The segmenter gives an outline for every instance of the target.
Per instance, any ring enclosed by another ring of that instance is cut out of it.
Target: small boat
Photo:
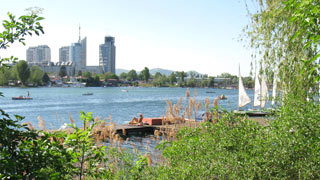
[[[12,97],[12,100],[31,100],[34,98],[29,97],[20,96],[16,97]]]
[[[88,92],[81,95],[87,96],[90,95],[93,95],[93,93],[90,93]]]
[[[123,92],[128,92],[128,90],[124,89],[120,90]]]
[[[220,100],[224,100],[228,98],[223,94],[219,96]]]
[[[206,93],[216,93],[213,91],[206,91]]]

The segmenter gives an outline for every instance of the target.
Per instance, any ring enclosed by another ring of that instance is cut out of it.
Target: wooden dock
[[[166,130],[174,129],[176,130],[183,127],[196,127],[201,123],[199,122],[191,122],[193,123],[188,122],[188,123],[175,124],[167,125],[146,125],[140,126],[136,125],[122,124],[115,125],[115,129],[116,133],[123,135],[123,130],[125,131],[126,135],[140,135],[149,134],[153,134],[155,130],[163,130],[168,129]]]

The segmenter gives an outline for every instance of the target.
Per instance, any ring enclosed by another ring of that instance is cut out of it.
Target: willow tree
[[[316,85],[317,71],[313,71],[315,62],[310,63],[306,63],[306,60],[310,60],[314,58],[317,53],[317,48],[306,46],[309,40],[302,31],[304,27],[305,22],[301,20],[293,20],[294,16],[299,16],[298,8],[297,2],[301,3],[309,0],[298,1],[296,0],[256,0],[258,7],[254,13],[251,13],[248,7],[248,13],[250,17],[251,21],[245,29],[245,34],[249,40],[251,48],[255,49],[253,57],[259,60],[266,74],[269,75],[270,80],[276,71],[281,84],[280,86],[283,92],[296,94],[300,99],[306,99],[307,92]]]

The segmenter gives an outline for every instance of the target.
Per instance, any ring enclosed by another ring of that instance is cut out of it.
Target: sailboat
[[[234,113],[237,114],[244,114],[247,112],[239,109],[242,107],[243,107],[251,102],[251,100],[246,92],[243,84],[241,75],[240,70],[240,64],[239,66],[239,86],[238,103],[238,110],[234,110]]]
[[[241,76],[240,69],[240,64],[239,66],[239,88],[238,103],[238,110],[240,110],[240,108],[250,103],[251,101],[251,100],[247,94],[244,87]]]
[[[239,98],[238,111],[234,111],[234,113],[243,115],[254,116],[266,116],[268,113],[264,111],[251,109],[247,111],[240,110],[240,107],[242,107],[246,105],[251,102],[251,101],[246,92],[245,91],[242,80],[240,72],[240,66],[239,69]],[[268,101],[269,96],[268,94],[268,90],[264,75],[261,76],[261,87],[260,85],[258,76],[256,73],[255,77],[255,81],[254,98],[254,102],[253,106],[260,106],[262,110],[263,109]]]

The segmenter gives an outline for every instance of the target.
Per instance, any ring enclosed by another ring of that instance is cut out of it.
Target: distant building
[[[59,62],[62,63],[62,62],[66,62],[70,61],[70,46],[64,46],[60,48],[59,49]]]
[[[79,70],[83,67],[82,64],[82,47],[80,43],[72,43],[72,44],[70,48],[70,61],[74,63],[77,70]]]
[[[26,56],[27,62],[32,63],[47,63],[51,62],[51,52],[50,48],[46,45],[38,45],[40,46],[33,47],[29,47],[26,52]]]
[[[85,38],[81,40],[82,53],[81,56],[81,65],[82,67],[86,67],[87,63],[86,64],[87,60],[87,39],[85,36]]]
[[[99,46],[99,66],[101,66],[104,72],[108,72],[115,73],[115,62],[116,52],[116,48],[114,44],[115,42],[115,38],[110,36],[106,36],[105,38],[105,42]]]
[[[69,55],[70,57],[70,61],[74,63],[75,65],[75,71],[77,72],[81,70],[82,71],[86,68],[87,52],[87,40],[86,36],[85,38],[81,40],[80,31],[80,26],[79,29],[79,39],[77,43],[72,43],[70,47],[70,51]]]

